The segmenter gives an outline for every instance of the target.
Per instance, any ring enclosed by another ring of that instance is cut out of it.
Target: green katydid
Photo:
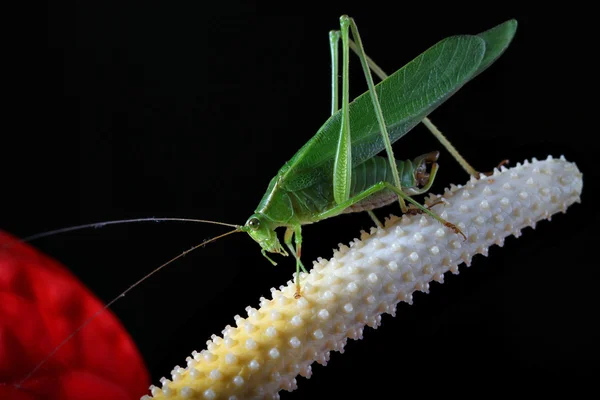
[[[412,196],[426,193],[434,181],[438,168],[436,151],[422,155],[412,160],[396,160],[391,145],[422,122],[470,175],[479,175],[426,116],[434,110],[465,84],[491,65],[508,47],[517,30],[517,21],[510,20],[478,35],[460,35],[447,38],[434,45],[389,77],[366,55],[354,19],[344,15],[340,19],[340,30],[329,32],[332,63],[332,115],[309,141],[282,167],[271,181],[264,196],[252,216],[241,226],[214,221],[178,218],[151,218],[111,221],[65,228],[34,235],[22,241],[27,241],[79,229],[131,222],[152,221],[175,221],[208,223],[235,227],[233,231],[218,236],[190,249],[160,266],[128,289],[126,293],[146,278],[182,256],[197,248],[235,232],[246,232],[261,246],[263,255],[276,265],[267,252],[289,256],[277,237],[276,228],[285,227],[284,242],[296,259],[296,273],[297,295],[300,295],[299,271],[305,270],[300,260],[302,239],[301,226],[349,212],[367,211],[377,225],[381,225],[372,211],[398,199],[402,212],[424,212],[464,237],[460,229],[415,201]],[[358,55],[369,89],[353,101],[349,102],[349,55],[351,49]],[[343,52],[341,109],[338,109],[339,42],[341,38]],[[382,81],[375,86],[371,75],[371,69]],[[376,155],[385,149],[388,158]],[[406,202],[412,203],[413,209],[407,209]]]
[[[300,260],[302,239],[301,226],[349,212],[366,211],[378,222],[372,211],[398,199],[403,212],[407,212],[406,201],[410,202],[418,211],[428,214],[456,232],[462,234],[456,226],[436,215],[410,197],[428,191],[437,173],[437,152],[428,153],[412,160],[402,161],[394,159],[391,144],[402,137],[420,122],[424,123],[430,130],[470,174],[477,174],[427,118],[429,114],[465,84],[485,69],[499,57],[509,45],[516,31],[517,23],[511,20],[478,35],[453,36],[439,42],[389,77],[365,54],[355,22],[349,16],[342,16],[340,20],[341,30],[329,33],[332,58],[332,115],[312,138],[282,167],[271,181],[265,194],[254,213],[239,230],[246,232],[261,245],[263,255],[275,264],[266,253],[288,254],[279,241],[275,228],[286,227],[284,242],[296,259],[296,295],[300,296],[299,271],[304,268]],[[349,103],[349,53],[351,48],[359,55],[369,90]],[[342,108],[337,110],[338,96],[338,44],[341,36],[343,47]],[[383,81],[375,86],[371,76],[371,68]],[[376,155],[385,149],[387,158]],[[350,30],[355,42],[349,40]],[[427,164],[433,164],[428,172]]]
[[[465,84],[491,65],[508,47],[516,31],[517,21],[510,20],[478,35],[453,36],[440,41],[389,77],[365,54],[355,22],[346,15],[340,18],[341,30],[330,32],[330,46],[332,58],[332,115],[317,132],[276,174],[254,213],[242,227],[215,221],[177,218],[151,218],[111,221],[60,229],[31,236],[22,240],[28,241],[79,229],[131,222],[152,221],[176,221],[209,223],[234,227],[233,231],[220,235],[189,249],[152,271],[105,305],[105,310],[144,280],[169,264],[197,248],[235,232],[246,232],[261,246],[263,255],[273,263],[266,253],[288,254],[279,241],[275,229],[285,227],[284,242],[296,259],[296,296],[301,296],[300,269],[305,270],[301,263],[302,225],[313,223],[348,212],[367,211],[376,223],[380,224],[373,211],[398,199],[402,212],[415,211],[426,213],[457,233],[462,234],[459,228],[435,214],[411,198],[429,190],[436,176],[438,152],[431,152],[407,161],[395,160],[391,145],[422,121],[427,127],[469,174],[478,175],[426,116],[434,110]],[[351,49],[359,56],[369,91],[349,102],[349,54]],[[72,337],[95,317],[96,313],[58,346],[27,375],[20,384],[26,381]],[[341,109],[338,110],[338,51],[341,38],[343,52]],[[374,86],[371,70],[383,81]],[[376,155],[385,149],[388,158]],[[408,209],[405,202],[411,203],[415,208]],[[354,41],[350,40],[351,30]]]

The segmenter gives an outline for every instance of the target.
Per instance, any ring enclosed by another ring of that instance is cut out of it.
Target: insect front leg
[[[296,260],[296,274],[295,278],[296,286],[296,290],[295,297],[298,298],[301,296],[300,273],[300,269],[307,274],[308,272],[301,262],[301,248],[302,240],[301,229],[301,225],[297,225],[293,227],[287,227],[284,236],[284,242],[294,256]],[[292,244],[292,235],[295,240],[295,250]]]

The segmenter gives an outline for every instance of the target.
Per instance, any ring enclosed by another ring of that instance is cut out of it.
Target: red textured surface
[[[109,311],[105,311],[68,342],[36,373],[19,388],[15,386],[67,336],[80,326],[85,320],[103,307],[102,303],[75,277],[60,264],[26,244],[15,242],[15,238],[0,231],[0,399],[23,400],[49,399],[78,400],[110,399],[114,400],[137,399],[146,392],[149,385],[149,374],[135,344],[115,316]]]

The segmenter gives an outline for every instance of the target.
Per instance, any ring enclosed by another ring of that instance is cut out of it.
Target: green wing
[[[466,83],[485,69],[498,58],[508,46],[516,30],[516,21],[511,20],[479,35],[466,35],[449,37],[433,46],[376,86],[377,92],[392,143],[402,137]],[[310,186],[319,180],[332,176],[334,158],[340,130],[341,112],[339,111],[329,118],[313,138],[309,140],[279,172],[279,181],[285,190],[294,191]],[[382,151],[384,146],[369,94],[367,91],[350,103],[350,130],[352,138],[352,167],[357,166]]]

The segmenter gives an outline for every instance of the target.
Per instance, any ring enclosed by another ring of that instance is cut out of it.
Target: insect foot
[[[445,222],[444,225],[449,228],[453,230],[456,234],[459,234],[463,236],[464,241],[468,240],[467,239],[466,235],[454,224],[449,222]]]
[[[449,203],[431,207],[434,212],[444,211],[448,220],[454,221],[470,239],[462,244],[444,229],[422,215],[394,217],[387,220],[384,228],[373,228],[371,234],[365,233],[348,246],[341,246],[329,260],[319,259],[309,274],[302,274],[302,298],[294,299],[295,285],[292,279],[278,290],[272,288],[270,298],[261,298],[259,310],[248,306],[246,319],[236,315],[234,327],[227,326],[221,334],[208,341],[206,349],[191,354],[185,367],[174,367],[170,379],[161,379],[162,387],[150,386],[150,394],[141,399],[214,399],[277,398],[280,390],[292,391],[297,388],[297,375],[309,378],[312,373],[311,365],[314,361],[326,366],[331,351],[342,351],[348,339],[361,339],[365,326],[378,328],[383,313],[395,315],[396,305],[401,301],[411,303],[414,291],[428,291],[430,281],[442,282],[446,271],[457,273],[459,264],[470,264],[473,254],[487,254],[489,247],[495,244],[502,245],[506,237],[520,234],[521,230],[566,209],[574,203],[579,202],[583,184],[582,175],[574,163],[550,158],[543,161],[526,162],[510,169],[495,170],[492,177],[472,178],[465,186],[453,186],[443,195]]]

